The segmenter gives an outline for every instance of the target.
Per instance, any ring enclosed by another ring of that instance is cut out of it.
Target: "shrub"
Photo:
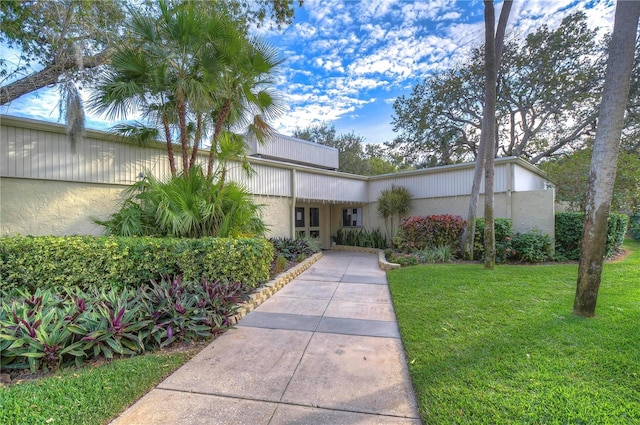
[[[386,255],[386,260],[392,263],[399,264],[402,266],[408,266],[417,265],[418,261],[417,256],[413,254],[394,252],[391,252]]]
[[[286,258],[284,255],[280,254],[281,255],[278,255],[274,262],[274,264],[272,268],[275,275],[282,273],[286,268],[288,263]]]
[[[441,246],[429,248],[425,248],[425,249],[416,253],[417,260],[420,264],[431,263],[444,263],[449,261],[454,258],[453,250],[450,246],[446,245],[441,245]]]
[[[231,318],[239,303],[247,299],[246,292],[240,282],[209,281],[187,282],[177,277],[167,278],[138,289],[110,290],[91,288],[87,291],[68,291],[65,295],[57,294],[49,289],[39,289],[32,295],[27,293],[0,305],[0,356],[2,368],[21,369],[30,368],[33,373],[41,369],[52,371],[62,365],[73,364],[80,366],[85,360],[100,356],[112,358],[116,355],[132,355],[149,349],[166,346],[177,340],[193,340],[220,333],[231,325]]]
[[[106,221],[94,220],[97,224],[104,226],[107,235],[126,236],[181,237],[191,238],[208,237],[224,237],[244,235],[263,235],[267,227],[259,216],[260,206],[253,203],[251,195],[245,188],[233,182],[223,184],[206,177],[201,168],[196,166],[191,169],[188,175],[181,174],[163,181],[149,175],[127,189],[125,198],[119,211],[110,216]]]
[[[384,249],[386,248],[387,244],[386,238],[379,229],[376,229],[369,231],[365,229],[338,229],[336,235],[336,244],[341,245],[364,247]]]
[[[466,225],[466,221],[462,217],[445,214],[446,215],[414,216],[401,220],[400,228],[393,242],[401,252],[410,252],[427,248],[434,248],[440,246],[459,247],[462,234]]]
[[[509,219],[499,218],[495,218],[494,221],[496,244],[496,262],[501,263],[505,262],[511,251],[511,236],[513,233],[512,221]],[[484,259],[484,218],[478,218],[476,221],[476,226],[474,240],[474,260],[481,261]]]
[[[320,251],[321,247],[317,241],[311,239],[301,238],[297,239],[283,238],[271,238],[269,239],[274,251],[274,259],[275,259],[281,256],[290,261],[298,261],[299,258],[305,259]]]
[[[526,233],[515,233],[510,240],[511,246],[509,249],[511,250],[510,255],[513,259],[520,261],[532,263],[538,263],[550,259],[551,247],[551,240],[548,234],[543,235],[539,230]]]
[[[0,290],[7,292],[22,288],[32,293],[37,288],[78,287],[83,290],[93,285],[118,288],[139,287],[163,275],[182,275],[185,280],[198,280],[203,276],[209,280],[226,279],[232,281],[240,281],[249,288],[268,280],[270,263],[273,258],[273,248],[267,240],[262,238],[247,238],[237,239],[215,238],[186,239],[174,238],[129,238],[75,236],[71,237],[34,237],[0,238]]]
[[[566,212],[562,213],[557,213],[555,217],[555,241],[556,259],[578,260],[580,256],[584,218],[584,212]],[[605,250],[605,256],[609,256],[621,247],[629,222],[629,218],[624,214],[610,213],[608,221],[608,227],[607,240]]]
[[[629,230],[631,237],[635,239],[636,240],[640,240],[640,211],[638,211],[630,216],[629,219]]]

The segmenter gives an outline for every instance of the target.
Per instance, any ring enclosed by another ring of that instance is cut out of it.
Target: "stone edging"
[[[332,250],[341,251],[362,252],[367,253],[378,254],[378,264],[381,270],[388,271],[386,270],[396,269],[401,267],[401,265],[395,263],[391,263],[387,261],[385,255],[384,250],[375,248],[358,247],[352,246],[339,245],[335,245],[331,247]]]
[[[231,322],[235,324],[250,312],[256,308],[292,280],[308,268],[322,257],[322,252],[318,252],[290,269],[278,275],[273,279],[254,291],[250,296],[250,299],[244,303],[240,304],[236,314],[231,318]]]

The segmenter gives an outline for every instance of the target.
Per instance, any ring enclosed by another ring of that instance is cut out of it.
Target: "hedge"
[[[555,214],[555,246],[556,258],[570,260],[578,260],[580,256],[581,243],[584,220],[584,212],[564,212]],[[622,245],[629,222],[629,217],[623,214],[611,213],[608,220],[608,228],[607,241],[604,255],[609,256]]]
[[[199,280],[203,277],[210,280],[222,279],[241,282],[249,289],[269,279],[269,270],[273,255],[273,246],[265,238],[212,238],[190,239],[138,237],[130,238],[112,237],[69,236],[65,237],[0,237],[0,290],[11,291],[20,288],[33,292],[37,288],[79,287],[83,291],[94,285],[120,288],[141,286],[166,275],[180,275],[186,280]]]
[[[402,220],[395,238],[394,243],[399,250],[408,253],[425,249],[426,248],[434,248],[442,246],[449,246],[456,250],[459,250],[459,242],[467,222],[460,216],[445,214],[440,215],[418,216],[411,216]]]

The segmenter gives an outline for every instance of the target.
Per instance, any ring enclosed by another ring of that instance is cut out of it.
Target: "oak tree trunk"
[[[607,235],[607,224],[616,173],[616,168],[625,110],[628,100],[636,37],[640,12],[640,1],[618,1],[616,7],[614,27],[610,44],[603,92],[598,119],[590,170],[589,183],[585,208],[585,215],[576,292],[573,310],[574,314],[589,317],[594,316],[601,278]]]

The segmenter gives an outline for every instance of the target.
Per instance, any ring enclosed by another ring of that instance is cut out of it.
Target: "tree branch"
[[[28,75],[23,78],[6,85],[0,88],[0,106],[12,101],[21,96],[47,86],[58,83],[59,77],[67,71],[77,68],[77,64],[74,55],[69,55],[62,61],[57,61],[47,66],[40,71]],[[113,49],[109,48],[93,56],[83,57],[83,64],[84,68],[92,68],[97,67],[107,62],[113,53]]]

